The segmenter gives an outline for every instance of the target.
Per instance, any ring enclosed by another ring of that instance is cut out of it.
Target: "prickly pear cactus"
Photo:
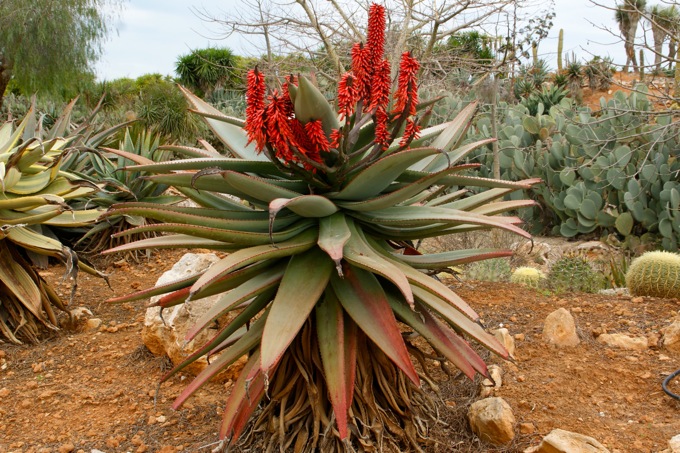
[[[465,275],[468,280],[486,281],[495,282],[506,282],[509,280],[511,273],[511,267],[508,259],[500,258],[495,258],[476,262],[468,266],[465,272]]]
[[[594,269],[590,265],[587,260],[580,256],[576,255],[574,256],[565,256],[554,263],[549,272],[548,279],[550,287],[557,292],[564,292],[569,291],[593,293],[604,288],[604,275]]]
[[[544,273],[538,269],[531,267],[519,267],[511,274],[510,281],[513,283],[521,284],[533,288],[539,288],[545,281],[546,277]]]
[[[680,298],[680,254],[663,251],[654,251],[645,253],[633,261],[626,275],[626,284],[631,294],[638,296],[649,296],[667,298]]]

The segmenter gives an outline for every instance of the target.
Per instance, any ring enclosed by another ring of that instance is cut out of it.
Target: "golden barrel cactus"
[[[518,267],[512,274],[510,280],[512,283],[516,283],[533,288],[538,288],[546,278],[544,273],[540,270],[532,267]]]
[[[641,296],[649,296],[665,298],[680,298],[680,254],[663,251],[653,251],[645,253],[633,261],[626,275],[626,285],[632,295]]]

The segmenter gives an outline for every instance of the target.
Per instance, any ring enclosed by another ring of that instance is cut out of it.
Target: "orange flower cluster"
[[[275,89],[265,100],[266,88],[263,74],[255,68],[248,73],[246,96],[246,121],[244,127],[250,142],[255,142],[258,152],[262,152],[266,146],[270,146],[276,158],[285,163],[296,163],[302,161],[301,156],[305,156],[315,162],[322,162],[321,152],[328,152],[330,148],[328,140],[324,133],[319,120],[311,121],[304,125],[294,116],[294,108],[288,90],[288,83],[295,84],[295,78],[291,76],[287,77],[281,94]],[[302,162],[305,167],[310,169],[306,163]]]
[[[359,108],[360,114],[367,113],[372,116],[375,126],[375,143],[385,150],[394,138],[389,129],[390,119],[398,121],[405,126],[400,146],[404,147],[420,135],[420,127],[414,119],[418,102],[417,74],[421,65],[408,51],[402,54],[396,91],[394,95],[395,104],[393,112],[388,112],[392,83],[390,62],[385,58],[385,7],[377,4],[372,4],[369,9],[367,44],[356,43],[351,50],[352,64],[351,71],[344,74],[338,84],[337,104],[340,120],[349,123]],[[339,147],[343,134],[341,130],[333,129],[329,137],[325,133],[320,120],[313,120],[303,124],[295,117],[294,108],[288,92],[288,83],[295,84],[294,76],[287,77],[281,94],[276,90],[268,96],[265,103],[266,91],[264,75],[254,68],[248,75],[246,120],[245,127],[250,142],[255,142],[259,152],[269,147],[277,158],[286,163],[300,163],[302,155],[316,162],[322,162],[322,154]]]

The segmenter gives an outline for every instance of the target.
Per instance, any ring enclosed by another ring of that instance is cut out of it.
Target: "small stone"
[[[37,388],[38,387],[38,383],[35,381],[30,381],[26,383],[26,388],[32,390]]]
[[[510,405],[503,399],[498,397],[492,397],[477,401],[471,405],[467,415],[473,432],[481,439],[495,445],[505,445],[512,441],[515,437],[514,428],[516,421]]]
[[[158,453],[174,453],[176,452],[176,448],[172,446],[166,446],[168,445],[164,446],[159,450],[158,449]]]
[[[4,358],[6,357],[6,353],[5,351],[0,349],[0,359]]]
[[[580,341],[576,332],[574,319],[570,312],[564,308],[560,308],[547,316],[544,323],[543,334],[543,338],[546,343],[561,347],[572,347],[578,345]]]
[[[524,453],[610,453],[603,445],[593,438],[588,436],[559,429],[555,429],[545,436],[542,441],[538,446],[527,449]]]
[[[516,341],[525,341],[526,337],[524,333],[518,333],[520,334],[515,334],[514,337]]]
[[[155,418],[158,423],[165,423],[167,419],[166,416],[162,415]]]
[[[39,373],[43,371],[44,369],[44,363],[36,363],[32,365],[32,369],[34,373]]]
[[[534,424],[530,422],[526,422],[524,423],[520,423],[519,428],[519,432],[522,434],[531,434],[535,432],[536,428]]]
[[[146,444],[142,444],[134,451],[137,453],[143,453],[147,452],[149,448]]]
[[[515,358],[515,344],[514,339],[509,333],[508,328],[499,328],[501,329],[492,330],[491,332],[505,348],[508,352],[511,357]]]
[[[518,377],[516,378],[518,382],[524,382],[526,379],[524,375],[518,375],[520,376],[516,376]]]
[[[640,303],[644,302],[644,297],[633,297],[631,300],[632,303]]]
[[[66,444],[62,444],[58,449],[58,452],[61,453],[70,453],[74,451],[75,449],[75,447],[73,443],[64,443]]]
[[[663,335],[663,347],[671,352],[680,353],[680,319],[676,319],[668,326],[662,329],[661,331]]]
[[[147,422],[148,425],[153,425],[157,423],[157,420],[155,416],[149,416]]]
[[[106,443],[107,447],[114,448],[118,447],[120,444],[119,440],[113,437],[109,437],[106,441]]]
[[[668,442],[668,444],[670,451],[670,453],[680,453],[680,434],[673,436]]]
[[[616,333],[611,334],[603,334],[598,337],[597,341],[611,347],[629,350],[642,351],[648,349],[648,342],[646,337],[631,337],[624,334]]]
[[[141,437],[139,433],[138,433],[131,438],[130,442],[135,446],[140,446],[144,444],[144,442]]]
[[[4,388],[0,389],[0,398],[2,398],[6,397],[10,395],[10,390],[7,388]]]
[[[102,320],[98,318],[89,318],[85,323],[83,329],[86,332],[94,331],[98,329],[102,324]]]
[[[493,380],[485,379],[480,385],[480,397],[485,398],[491,395],[495,391],[501,387],[502,383],[502,369],[497,365],[489,365],[488,370],[489,374]]]

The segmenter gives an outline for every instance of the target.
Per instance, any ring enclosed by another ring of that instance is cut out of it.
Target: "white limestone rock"
[[[560,429],[555,429],[543,438],[542,442],[538,446],[527,449],[523,453],[609,453],[609,450],[596,440],[594,438],[577,433],[567,431]]]
[[[472,404],[468,412],[468,418],[473,432],[482,440],[498,446],[510,443],[515,437],[514,429],[516,422],[513,412],[509,404],[503,399],[499,397],[492,397],[479,400]]]
[[[544,323],[543,334],[543,338],[546,343],[554,345],[558,347],[572,347],[577,346],[580,342],[576,331],[574,319],[570,312],[564,308],[560,308],[547,316]]]

